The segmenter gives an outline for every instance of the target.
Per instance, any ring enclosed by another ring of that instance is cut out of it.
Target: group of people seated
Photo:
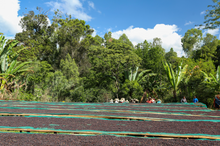
[[[153,98],[149,97],[147,101],[145,102],[150,103],[161,103],[161,100],[159,98],[157,101]]]
[[[220,109],[220,96],[219,95],[215,95],[215,97],[213,103],[214,108]],[[181,103],[187,103],[187,101],[185,97],[185,96],[181,99]],[[197,98],[195,97],[197,96],[194,96],[193,101],[193,103],[198,103],[199,102]]]
[[[111,103],[129,103],[129,101],[127,100],[124,99],[126,98],[121,98],[120,101],[117,97],[115,100],[111,99],[110,102]],[[131,101],[132,103],[136,103],[140,101],[137,99],[132,99]]]
[[[219,109],[220,107],[220,96],[218,95],[216,95],[214,100],[213,105],[214,107]],[[111,103],[129,103],[129,102],[128,100],[125,100],[125,98],[121,98],[120,101],[117,97],[115,100],[111,99],[110,102]],[[157,101],[153,98],[149,97],[146,102],[149,103],[161,103],[161,100],[159,99],[157,99]],[[185,96],[181,99],[181,103],[187,103],[187,100]],[[196,96],[194,96],[193,101],[193,103],[198,103],[199,101]],[[130,102],[132,103],[137,103],[140,101],[137,99],[132,99]]]
[[[185,97],[185,96],[181,99],[181,103],[187,103],[187,101]],[[194,96],[193,101],[193,103],[198,103],[199,102],[197,98],[195,97],[197,96]]]

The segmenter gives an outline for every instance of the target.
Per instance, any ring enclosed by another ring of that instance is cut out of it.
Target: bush
[[[207,107],[212,108],[213,108],[213,103],[215,96],[215,89],[212,85],[203,83],[201,83],[196,90],[196,95],[199,101],[200,102],[201,102],[207,105]]]
[[[105,90],[107,89],[102,89],[101,87],[101,89],[97,87],[95,88],[84,89],[84,87],[82,86],[80,86],[75,89],[70,91],[71,95],[70,100],[76,102],[108,102],[112,97],[113,99],[113,96],[111,92],[112,91]]]
[[[121,93],[120,95],[126,99],[129,99],[129,97],[139,99],[137,100],[141,100],[141,96],[142,98],[144,91],[143,93],[143,89],[141,85],[136,81],[132,81],[126,80],[124,84],[123,84],[121,89]]]

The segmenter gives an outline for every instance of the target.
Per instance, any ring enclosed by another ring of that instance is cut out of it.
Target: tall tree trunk
[[[119,98],[119,96],[118,95],[120,90],[120,86],[117,80],[116,80],[115,84],[117,89],[116,98],[120,99]]]
[[[140,101],[140,103],[143,103],[144,99],[146,99],[146,96],[147,92],[145,91]]]
[[[173,91],[174,100],[177,101],[177,99],[176,90]]]
[[[149,96],[150,94],[148,90],[145,90],[145,91],[140,101],[140,103],[146,102],[145,101],[147,96],[147,92]]]

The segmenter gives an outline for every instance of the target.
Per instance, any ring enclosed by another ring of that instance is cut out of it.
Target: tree
[[[216,69],[220,64],[220,45],[218,45],[216,51],[216,59],[215,63]],[[218,40],[218,44],[220,44],[220,40]]]
[[[55,61],[55,55],[57,52],[57,46],[55,36],[55,26],[52,24],[50,27],[48,19],[47,12],[42,12],[40,8],[36,9],[40,12],[37,14],[35,14],[34,11],[31,11],[22,18],[20,22],[20,26],[21,26],[23,30],[21,33],[17,33],[15,37],[15,39],[19,41],[20,42],[14,49],[15,51],[19,50],[22,46],[28,47],[27,49],[21,52],[19,57],[18,60],[20,61],[35,60],[48,61],[52,65]]]
[[[98,35],[96,35],[95,38],[96,41],[98,41],[99,45],[103,45],[104,41],[104,39]]]
[[[141,84],[144,89],[144,93],[140,101],[141,102],[145,102],[147,97],[147,95],[151,97],[158,98],[158,96],[162,97],[164,96],[167,89],[166,87],[165,89],[164,81],[162,79],[163,76],[156,74],[158,75],[148,76],[147,76],[143,82]]]
[[[105,42],[105,45],[106,47],[111,43],[113,39],[112,38],[112,33],[110,31],[107,33],[105,33],[104,37],[105,41],[104,39]]]
[[[138,87],[138,85],[141,86],[139,85],[144,84],[142,83],[148,79],[146,78],[152,77],[150,76],[154,76],[157,74],[153,73],[148,73],[152,70],[144,70],[140,72],[138,72],[139,68],[140,67],[136,67],[136,71],[135,69],[131,69],[128,71],[126,71],[124,72],[125,76],[125,81],[123,85],[124,89],[128,90],[126,92],[129,92],[130,97],[131,97],[135,96],[133,94],[134,92],[132,91],[135,90],[136,91]],[[134,90],[132,84],[133,85],[135,86],[135,89]],[[141,92],[142,94],[143,92],[143,88]],[[137,98],[140,99],[140,98],[141,97]],[[130,82],[132,83],[127,83]],[[129,89],[131,90],[130,92]],[[127,88],[125,88],[126,86]],[[130,88],[128,88],[129,86]],[[127,85],[124,85],[125,84]]]
[[[62,73],[65,75],[68,80],[72,79],[73,80],[77,83],[79,80],[79,75],[78,68],[74,60],[74,59],[71,58],[69,54],[67,54],[67,56],[65,60],[61,59],[61,63],[60,65]]]
[[[179,83],[181,82],[183,78],[185,73],[186,73],[186,70],[188,65],[185,65],[182,69],[182,62],[181,65],[177,67],[176,72],[174,72],[170,63],[164,62],[163,61],[163,65],[167,75],[168,79],[169,83],[170,81],[171,86],[173,89],[173,95],[175,100],[177,101],[177,92],[176,94],[178,87]]]
[[[152,72],[161,73],[162,73],[163,65],[159,62],[163,62],[162,61],[164,58],[165,53],[165,49],[164,49],[160,47],[152,47],[154,48],[150,48],[146,56],[145,57],[147,58],[144,58],[145,62],[143,62],[143,67],[149,69],[153,70],[152,71]]]
[[[121,42],[126,44],[133,48],[134,47],[131,41],[130,41],[126,35],[127,34],[123,34],[119,37],[119,41],[121,41]]]
[[[139,83],[135,80],[129,81],[130,80],[125,80],[124,84],[122,86],[122,90],[121,88],[122,95],[120,95],[126,98],[124,99],[128,99],[131,100],[129,99],[134,98],[140,100],[141,96],[143,93],[143,89]]]
[[[118,94],[120,90],[120,79],[125,71],[136,66],[138,66],[141,60],[134,52],[134,51],[129,45],[122,43],[121,42],[117,40],[113,40],[109,45],[107,48],[98,46],[92,46],[89,53],[90,61],[92,65],[92,70],[96,71],[114,79],[116,88],[117,88],[116,95],[118,98]]]
[[[142,43],[140,43],[135,46],[135,52],[142,60],[141,64],[141,68],[148,68],[146,63],[149,61],[149,56],[148,52],[151,48],[152,46],[150,42],[149,44],[146,40]]]
[[[79,69],[79,72],[82,77],[82,74],[87,72],[88,68],[90,68],[90,65],[88,57],[88,53],[89,47],[93,44],[99,44],[99,43],[95,38],[90,35],[95,31],[89,27],[91,26],[87,25],[85,21],[76,19],[72,19],[70,15],[68,18],[64,19],[54,19],[54,23],[58,26],[59,26],[57,32],[57,38],[59,46],[59,50],[57,62],[58,67],[60,64],[60,60],[66,58],[67,54],[70,54],[71,58],[75,58],[74,59]]]
[[[170,51],[165,54],[165,59],[170,63],[172,63],[176,62],[175,58],[177,57],[177,53],[175,52],[174,51],[172,47],[170,50]]]
[[[187,55],[188,56],[190,56],[191,55],[193,50],[195,49],[199,49],[201,45],[200,44],[202,40],[202,31],[198,29],[189,29],[191,30],[187,30],[187,31],[182,39],[181,39],[183,50]]]
[[[205,60],[207,60],[211,59],[215,61],[217,60],[217,47],[219,44],[219,42],[216,36],[210,35],[212,34],[207,33],[206,36],[205,38],[204,36],[203,43],[204,43],[201,48],[202,49],[199,49],[195,51],[195,55],[193,57],[194,59],[198,59],[201,58]]]
[[[213,8],[209,10],[206,10],[206,15],[204,17],[205,19],[204,24],[205,24],[205,28],[203,29],[214,29],[218,27],[219,27],[220,23],[219,21],[220,15],[220,1],[218,0],[211,0],[216,4],[212,5],[208,5],[208,7]],[[203,25],[199,25],[202,26],[203,26]]]
[[[157,37],[153,39],[153,42],[152,47],[157,47],[162,48],[162,43],[161,38],[157,38]]]

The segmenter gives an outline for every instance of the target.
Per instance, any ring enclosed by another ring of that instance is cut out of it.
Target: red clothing
[[[152,100],[147,100],[149,101],[145,101],[148,103],[153,103]]]

